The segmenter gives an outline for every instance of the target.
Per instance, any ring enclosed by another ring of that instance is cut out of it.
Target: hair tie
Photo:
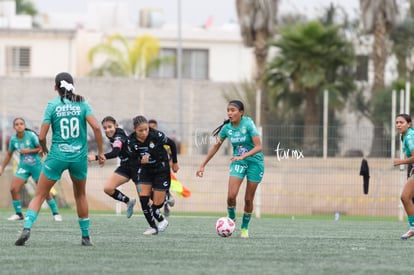
[[[60,82],[60,88],[65,88],[66,91],[72,91],[74,90],[74,86],[70,83],[66,82],[68,81],[62,80]]]

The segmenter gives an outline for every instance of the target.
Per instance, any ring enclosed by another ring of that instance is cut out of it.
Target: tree
[[[260,116],[256,117],[256,123],[261,126],[266,123],[265,119],[268,108],[267,103],[268,102],[267,93],[263,86],[262,79],[265,68],[267,55],[268,55],[268,40],[273,37],[275,32],[276,18],[278,6],[278,0],[236,0],[236,6],[243,42],[246,47],[254,47],[254,52],[256,63],[256,72],[254,78],[256,91],[262,99],[260,103]]]
[[[38,11],[35,6],[31,1],[27,0],[16,0],[16,14],[23,14],[30,15],[32,18],[32,27],[39,27],[39,23],[36,20],[36,16],[38,15]]]
[[[103,42],[97,45],[90,50],[88,54],[89,61],[93,64],[96,61],[104,60],[101,64],[90,72],[90,75],[98,76],[111,75],[109,76],[144,77],[148,75],[149,71],[156,68],[164,61],[158,57],[159,53],[159,41],[155,38],[149,35],[138,36],[131,45],[126,38],[118,34],[115,34],[110,36]]]
[[[38,12],[35,6],[31,1],[27,0],[16,0],[16,14],[25,14],[30,15],[33,17],[37,15],[38,13]]]
[[[372,57],[374,65],[374,80],[371,92],[370,98],[374,99],[379,92],[385,87],[384,77],[384,73],[387,56],[387,36],[390,32],[392,28],[396,25],[398,12],[397,5],[395,0],[360,0],[360,6],[362,13],[362,19],[364,27],[366,33],[374,35],[374,41],[372,47]],[[381,157],[380,150],[376,150],[374,149],[383,147],[381,140],[383,140],[383,134],[382,121],[378,120],[375,116],[372,116],[372,120],[374,127],[374,136],[372,144],[370,156],[377,157]]]
[[[346,98],[354,90],[353,77],[353,65],[355,58],[352,44],[340,33],[338,25],[323,26],[319,21],[312,21],[307,23],[290,26],[280,29],[280,38],[270,45],[277,48],[277,54],[266,67],[264,80],[274,101],[272,103],[275,107],[284,106],[291,112],[298,112],[300,106],[305,110],[303,115],[304,127],[304,149],[309,156],[317,154],[319,134],[318,127],[320,123],[320,109],[317,103],[322,93],[326,88],[329,92],[331,105],[338,109],[344,107]]]

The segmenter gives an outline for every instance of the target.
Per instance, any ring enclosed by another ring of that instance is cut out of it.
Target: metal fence
[[[372,129],[363,128],[356,131],[345,128],[330,126],[327,145],[329,149],[328,157],[320,157],[324,142],[320,141],[315,155],[307,155],[302,146],[304,141],[301,128],[296,126],[272,126],[263,130],[266,155],[265,160],[265,174],[255,199],[255,214],[259,216],[265,214],[307,215],[330,214],[333,219],[335,212],[343,215],[388,216],[402,219],[404,213],[399,200],[401,189],[406,179],[406,167],[393,167],[391,157],[375,158],[369,156],[369,147],[372,142]],[[228,144],[210,161],[203,178],[196,178],[195,173],[205,154],[213,141],[206,131],[198,131],[193,127],[193,142],[182,143],[182,152],[179,156],[180,171],[176,174],[178,178],[192,193],[189,198],[183,198],[174,193],[176,205],[170,210],[184,212],[221,212],[225,213],[229,162],[231,150]],[[88,192],[90,208],[98,210],[112,210],[117,213],[124,211],[125,207],[103,193],[103,185],[118,163],[114,160],[110,160],[103,168],[94,164],[90,165],[88,177]],[[56,186],[57,196],[68,205],[74,207],[72,188],[68,175],[66,174]],[[364,190],[363,177],[360,173],[362,159],[367,159],[370,173],[368,190]],[[137,196],[134,184],[130,182],[121,187],[122,191],[133,197]],[[237,212],[242,213],[245,184],[244,182],[237,200]],[[381,148],[383,155],[389,155],[391,137],[387,137],[380,141],[385,145]],[[11,207],[10,195],[3,198],[3,207]],[[5,178],[0,177],[3,194],[7,193]],[[192,149],[186,148],[191,143]],[[344,150],[344,147],[352,149]]]

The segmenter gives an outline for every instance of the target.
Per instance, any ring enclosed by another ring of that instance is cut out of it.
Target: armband
[[[98,161],[99,157],[98,159],[98,155],[95,155],[95,160]]]

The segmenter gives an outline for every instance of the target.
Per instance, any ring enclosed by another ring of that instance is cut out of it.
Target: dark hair
[[[399,114],[395,117],[401,117],[405,119],[407,121],[405,122],[411,123],[412,121],[412,119],[410,115],[403,113]]]
[[[149,118],[148,123],[156,124],[157,125],[158,124],[156,120],[154,119],[150,119]]]
[[[231,105],[236,107],[237,108],[239,109],[237,110],[244,111],[244,105],[241,101],[237,100],[233,100],[229,102],[228,105]]]
[[[244,111],[244,105],[241,101],[237,100],[232,100],[227,104],[230,105],[234,106],[240,111]],[[217,136],[221,130],[224,125],[230,122],[230,120],[229,119],[225,119],[222,124],[215,129],[213,130],[212,134],[213,136]]]
[[[22,120],[25,125],[26,126],[26,123],[24,118],[20,117],[16,117],[15,119],[14,117],[13,124],[13,128],[15,123],[17,120]],[[35,131],[31,129],[27,128],[27,127],[25,127],[25,131],[27,131],[32,132],[38,136],[38,133]]]
[[[65,72],[60,72],[62,73],[57,74],[55,78],[55,86],[57,89],[61,98],[62,103],[64,98],[65,98],[73,102],[81,102],[85,99],[81,96],[73,93],[74,89],[73,83],[74,84],[73,78],[69,73]]]
[[[107,116],[103,118],[101,122],[102,125],[104,122],[111,122],[116,125],[117,125],[117,123],[115,119],[116,118],[114,118],[111,116]]]
[[[133,124],[134,128],[135,128],[142,124],[147,123],[148,123],[147,119],[143,116],[140,115],[133,118]]]

